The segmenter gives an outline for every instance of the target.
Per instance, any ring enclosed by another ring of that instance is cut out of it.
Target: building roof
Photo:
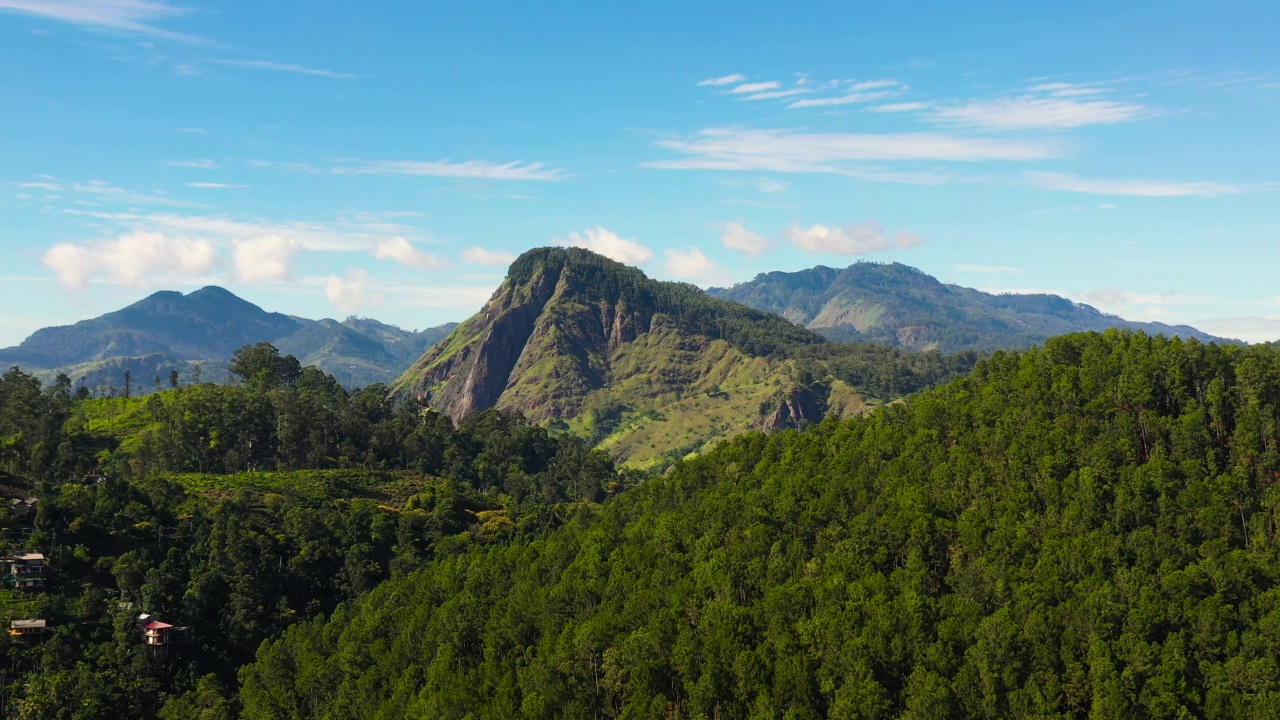
[[[47,620],[43,619],[20,619],[18,620],[14,620],[10,623],[11,629],[28,629],[47,628]]]
[[[33,505],[38,502],[38,498],[11,498],[9,502],[11,506],[16,506],[20,504]]]
[[[157,630],[173,628],[173,625],[160,621],[153,621],[143,626],[145,630]]]
[[[19,561],[45,561],[45,556],[41,553],[21,553],[13,555],[13,559]]]

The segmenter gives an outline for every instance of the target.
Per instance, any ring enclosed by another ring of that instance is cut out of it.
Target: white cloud
[[[225,59],[210,61],[220,65],[253,69],[259,69],[271,71],[300,74],[336,79],[355,79],[355,75],[323,69],[312,68],[296,64],[257,60],[232,60]]]
[[[808,252],[850,255],[865,255],[892,249],[905,249],[921,244],[922,238],[914,234],[906,232],[898,232],[891,239],[879,224],[869,221],[859,225],[855,225],[844,228],[832,228],[819,224],[806,228],[793,226],[786,231],[786,236],[793,245]]]
[[[838,106],[874,101],[898,95],[898,91],[877,91],[875,92],[855,92],[833,97],[804,99],[795,101],[789,104],[788,108],[796,109],[800,108]]]
[[[602,227],[596,227],[577,233],[571,233],[566,238],[556,241],[556,245],[584,248],[622,263],[633,265],[640,265],[648,262],[652,257],[652,251],[632,239],[625,239],[613,232]]]
[[[67,22],[95,29],[141,34],[168,39],[196,43],[207,42],[199,38],[161,29],[148,23],[153,21],[185,14],[189,10],[171,4],[165,0],[0,0],[0,9],[43,17],[47,19]]]
[[[1045,190],[1101,195],[1155,197],[1185,197],[1189,196],[1208,197],[1243,193],[1247,189],[1237,185],[1212,182],[1179,182],[1139,179],[1087,179],[1064,173],[1028,172],[1026,176],[1033,186]]]
[[[725,247],[742,252],[752,257],[757,257],[766,253],[772,248],[773,244],[769,239],[746,228],[741,222],[724,222],[715,226],[719,232],[721,242]]]
[[[848,89],[851,92],[858,92],[876,89],[904,86],[896,80],[892,79],[882,79],[880,80],[853,82]]]
[[[564,171],[539,162],[527,163],[518,161],[502,164],[476,160],[460,162],[442,161],[378,161],[360,162],[331,169],[334,174],[394,174],[416,176],[453,177],[493,180],[527,180],[548,181],[564,179],[567,175]]]
[[[212,182],[190,182],[185,184],[189,187],[201,189],[227,189],[246,188],[250,186],[241,184],[232,184]]]
[[[373,252],[375,258],[382,260],[393,260],[401,264],[428,271],[441,269],[447,265],[442,259],[432,254],[417,249],[409,241],[402,237],[392,237],[380,241]]]
[[[773,90],[750,95],[744,99],[753,101],[782,98],[811,93],[812,89],[800,87],[798,88],[792,88],[785,90]]]
[[[335,275],[330,275],[325,284],[325,294],[331,305],[340,311],[349,315],[357,313],[368,304],[370,298],[366,297],[365,290],[370,276],[364,269],[354,269],[348,271],[345,278]]]
[[[680,280],[699,281],[703,285],[728,284],[728,278],[726,274],[715,261],[709,258],[697,246],[686,250],[665,250],[666,257],[665,270],[671,276]]]
[[[1152,115],[1150,108],[1135,103],[1100,99],[1079,100],[1066,97],[1020,96],[1014,97],[974,100],[953,106],[935,107],[928,117],[935,122],[960,126],[997,130],[1068,129],[1094,125],[1122,123]]]
[[[245,162],[252,167],[259,168],[279,168],[289,172],[295,172],[307,174],[317,174],[321,171],[316,166],[306,163],[287,162],[277,161],[267,161],[252,159]]]
[[[477,246],[465,249],[461,253],[464,261],[468,263],[489,266],[508,266],[517,258],[514,254],[507,252],[490,250]]]
[[[197,159],[195,160],[167,161],[166,165],[174,167],[211,170],[220,168],[220,164],[214,160],[208,159]]]
[[[263,283],[287,280],[292,275],[292,259],[301,248],[300,243],[294,238],[270,235],[251,239],[233,241],[232,248],[235,267],[239,279],[248,283]]]
[[[884,113],[889,113],[912,112],[926,109],[928,104],[921,102],[906,102],[904,103],[894,103],[881,105],[870,108],[871,112]]]
[[[934,133],[864,134],[840,133],[808,133],[785,130],[760,130],[733,128],[714,128],[701,131],[689,138],[658,141],[658,146],[688,156],[682,159],[647,162],[646,167],[674,169],[752,170],[798,173],[833,173],[905,182],[928,182],[928,177],[896,177],[892,174],[849,165],[861,161],[953,161],[968,162],[998,160],[1023,161],[1052,158],[1063,154],[1060,145],[1049,141],[1020,139],[1016,140],[958,136]]]
[[[782,84],[774,80],[773,81],[762,82],[741,84],[729,91],[732,94],[741,94],[758,93],[766,91],[777,90]]]
[[[697,83],[697,86],[722,86],[741,82],[746,77],[741,74],[732,74],[730,75],[714,78],[706,79]]]
[[[204,277],[219,264],[219,257],[213,245],[206,240],[167,236],[156,232],[130,232],[108,241],[81,244],[63,243],[50,248],[41,258],[42,263],[56,274],[64,285],[73,289],[83,288],[93,277],[104,276],[110,281],[135,286],[157,279]]]

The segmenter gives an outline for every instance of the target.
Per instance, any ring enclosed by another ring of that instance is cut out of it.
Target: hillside
[[[638,270],[581,249],[545,248],[528,251],[513,263],[507,277],[484,308],[423,355],[392,388],[400,396],[418,398],[455,419],[492,407],[524,413],[529,419],[585,437],[631,465],[650,466],[710,447],[715,441],[755,428],[777,429],[818,421],[830,411],[840,415],[856,414],[875,404],[861,387],[854,387],[829,367],[830,358],[797,350],[829,344],[821,337],[775,315],[704,295],[695,286],[651,280]],[[924,374],[935,380],[950,368],[941,358],[907,360],[893,355],[886,363],[930,365]],[[843,355],[865,356],[876,349],[848,347]]]
[[[1215,718],[1275,717],[1280,680],[1280,556],[1275,479],[1280,476],[1280,352],[1272,348],[1207,345],[1111,331],[1058,338],[1024,354],[998,353],[961,379],[867,418],[822,424],[805,432],[740,437],[611,501],[592,520],[567,525],[543,541],[467,552],[390,581],[324,619],[294,626],[241,672],[244,718],[554,717],[559,718]]]
[[[0,486],[9,498],[34,499],[36,514],[0,511],[0,554],[41,553],[49,560],[38,587],[19,589],[7,567],[0,578],[0,628],[22,619],[43,620],[48,631],[31,638],[0,633],[5,716],[86,720],[232,720],[237,668],[252,661],[260,644],[294,623],[329,613],[386,580],[473,545],[504,544],[538,537],[636,481],[579,441],[529,424],[518,416],[489,410],[458,424],[412,403],[393,404],[382,385],[349,392],[314,367],[285,384],[269,384],[265,375],[239,385],[194,384],[141,397],[82,398],[64,381],[44,388],[36,377],[12,369],[0,376]],[[146,643],[134,618],[144,612],[191,631],[161,647]]]
[[[762,273],[752,280],[729,288],[711,288],[707,294],[778,314],[834,340],[880,342],[915,350],[937,349],[948,352],[1025,348],[1064,333],[1122,328],[1207,341],[1218,339],[1191,327],[1129,321],[1055,295],[1041,294],[993,294],[943,283],[916,269],[897,263],[860,262],[840,270],[823,266],[801,271]]]
[[[199,365],[203,381],[221,382],[226,376],[226,361],[237,348],[259,342],[271,342],[306,363],[331,372],[347,387],[392,381],[428,347],[453,329],[452,324],[413,333],[369,319],[351,318],[341,323],[331,320],[315,321],[269,312],[221,288],[208,287],[186,294],[163,290],[123,309],[68,326],[45,328],[34,333],[17,347],[0,350],[0,367],[18,366],[48,381],[61,372],[93,389],[122,388],[124,370],[132,372],[134,393],[152,392],[155,376],[166,383],[171,370],[177,370],[184,381],[190,380]]]

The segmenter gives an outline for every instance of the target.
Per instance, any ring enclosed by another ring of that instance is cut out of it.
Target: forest
[[[1280,716],[1280,562],[1277,528],[1280,510],[1280,355],[1274,348],[1223,346],[1112,331],[1057,338],[1024,353],[994,353],[963,378],[862,419],[826,422],[802,432],[743,436],[615,498],[601,510],[531,542],[469,549],[387,582],[324,617],[297,624],[259,650],[256,662],[241,671],[243,718],[1263,718]]]
[[[1280,718],[1280,489],[1280,347],[1221,345],[1110,331],[1058,337],[1026,352],[996,352],[943,386],[924,390],[927,379],[951,377],[973,361],[928,354],[906,363],[918,393],[862,417],[766,435],[750,433],[652,474],[617,470],[605,454],[511,414],[488,410],[457,423],[411,402],[394,404],[380,386],[352,392],[267,345],[245,347],[231,361],[237,384],[183,386],[141,398],[95,398],[12,371],[0,378],[0,481],[40,502],[33,522],[6,516],[0,530],[11,552],[45,551],[51,564],[45,593],[0,592],[8,618],[46,618],[49,636],[33,647],[5,638],[4,704],[25,718],[780,718]],[[134,618],[143,611],[190,630],[167,662],[148,655]],[[841,373],[851,380],[886,377],[869,351]],[[790,351],[827,361],[822,346]]]
[[[259,644],[295,622],[327,613],[387,580],[475,544],[504,543],[540,536],[621,489],[628,476],[617,472],[608,457],[566,436],[555,437],[514,415],[492,411],[473,415],[455,427],[448,419],[411,402],[392,405],[382,385],[348,393],[333,378],[263,344],[238,351],[231,365],[237,386],[194,385],[138,398],[95,398],[74,391],[65,377],[49,387],[15,369],[0,377],[0,482],[11,496],[35,495],[38,511],[30,523],[5,512],[0,533],[10,552],[40,551],[50,562],[43,593],[0,588],[5,619],[41,618],[50,632],[34,647],[7,633],[0,641],[9,669],[0,686],[6,705],[27,718],[201,718],[189,705],[196,702],[208,718],[234,718],[236,668],[252,660]],[[190,637],[166,663],[149,656],[134,618],[144,612],[189,629]]]

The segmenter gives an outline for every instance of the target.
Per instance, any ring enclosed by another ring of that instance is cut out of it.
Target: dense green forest
[[[385,386],[348,393],[329,376],[263,344],[237,351],[230,370],[241,379],[237,386],[195,385],[141,398],[90,398],[64,377],[49,387],[15,369],[0,378],[0,480],[11,496],[36,496],[39,510],[31,524],[5,513],[0,534],[9,551],[43,551],[51,563],[44,592],[0,589],[4,619],[39,617],[50,623],[49,637],[32,648],[0,635],[6,671],[0,681],[1,700],[27,718],[234,718],[236,669],[252,659],[259,644],[295,622],[326,612],[389,579],[476,544],[507,543],[540,536],[635,480],[615,471],[608,457],[567,436],[556,437],[512,414],[481,412],[458,424],[411,401],[392,406]],[[143,611],[190,629],[191,637],[167,663],[149,658],[134,617]]]
[[[995,353],[963,378],[862,419],[824,422],[808,431],[740,436],[532,542],[471,548],[387,582],[328,616],[293,625],[241,672],[244,718],[327,718],[1253,718],[1280,717],[1280,537],[1280,352],[1273,348],[1223,346],[1113,332],[1060,337],[1025,353]]]

